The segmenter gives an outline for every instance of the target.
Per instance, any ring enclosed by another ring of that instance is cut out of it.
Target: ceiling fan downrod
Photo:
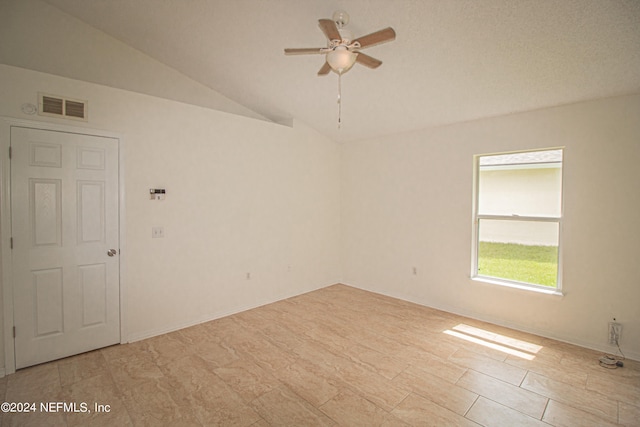
[[[342,73],[338,74],[338,94],[337,98],[338,108],[338,129],[341,129],[341,104],[342,106],[341,99],[341,79]]]

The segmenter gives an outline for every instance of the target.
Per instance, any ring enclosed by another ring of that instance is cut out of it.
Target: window
[[[546,150],[475,156],[474,242],[472,276],[478,279],[506,285],[556,292],[561,287],[560,239],[562,212],[562,175],[563,149]]]

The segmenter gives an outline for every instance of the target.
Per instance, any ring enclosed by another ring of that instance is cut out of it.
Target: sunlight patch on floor
[[[533,360],[535,356],[542,348],[542,346],[525,341],[494,333],[483,329],[477,328],[464,324],[459,324],[451,329],[443,331],[446,334],[452,336],[499,351],[528,360]]]

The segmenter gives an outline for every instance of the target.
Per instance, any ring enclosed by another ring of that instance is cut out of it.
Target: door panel
[[[33,179],[29,178],[29,210],[30,228],[33,245],[33,247],[62,246],[62,211],[61,207],[62,197],[62,184],[61,180],[53,179]]]
[[[104,215],[105,210],[104,201],[104,182],[86,181],[77,181],[77,188],[78,212],[78,225],[77,229],[78,233],[78,244],[97,242],[103,242],[105,230]]]
[[[100,325],[106,323],[106,311],[107,307],[106,292],[107,288],[106,277],[106,264],[103,263],[99,264],[79,266],[79,282],[82,298],[82,326],[84,327]]]
[[[11,127],[11,201],[13,246],[12,250],[16,367],[20,368],[114,344],[120,341],[119,272],[119,255],[108,256],[108,250],[119,248],[118,200],[118,139],[17,127]]]
[[[32,279],[33,293],[35,297],[35,306],[34,310],[35,324],[35,338],[44,337],[56,334],[60,334],[64,332],[63,307],[63,294],[62,271],[61,267],[52,269],[42,270],[32,272]]]

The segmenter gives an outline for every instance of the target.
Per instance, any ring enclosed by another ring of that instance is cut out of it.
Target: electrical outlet
[[[164,228],[162,227],[152,227],[152,238],[164,238]]]
[[[620,323],[614,322],[609,322],[609,326],[608,343],[611,345],[619,345],[620,341],[622,326]]]

